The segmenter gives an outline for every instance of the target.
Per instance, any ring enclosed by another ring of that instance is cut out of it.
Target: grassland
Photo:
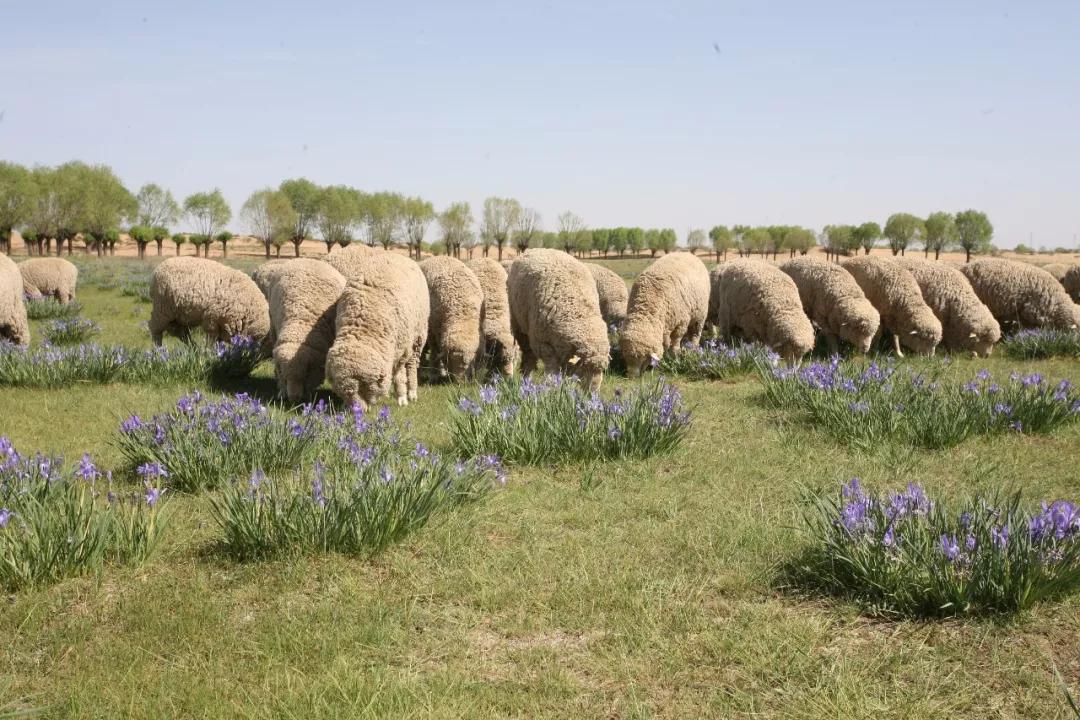
[[[0,711],[40,707],[48,717],[223,717],[256,718],[464,717],[1043,718],[1068,717],[1055,666],[1072,686],[1080,686],[1080,599],[1042,606],[1011,621],[883,622],[865,618],[851,605],[797,594],[777,586],[777,569],[801,544],[799,501],[803,488],[827,487],[857,475],[874,488],[918,480],[937,493],[1020,488],[1030,499],[1080,496],[1080,425],[1047,437],[1012,435],[968,442],[946,452],[850,451],[812,428],[786,422],[764,407],[756,379],[735,382],[680,382],[695,419],[690,437],[674,454],[660,459],[513,470],[510,483],[484,502],[449,514],[370,563],[334,556],[240,565],[217,555],[205,497],[177,496],[163,549],[143,568],[121,568],[4,598],[0,616]],[[41,449],[74,458],[88,450],[107,467],[119,461],[111,440],[126,414],[150,415],[168,408],[187,387],[85,385],[54,391],[0,388],[0,430],[24,450]],[[149,306],[113,287],[98,290],[84,271],[83,314],[102,326],[101,342],[145,343]],[[399,412],[430,445],[446,445],[452,387],[422,387],[419,402]],[[1079,362],[995,359],[956,362],[1005,374],[1014,367],[1080,380]],[[243,388],[268,397],[274,387],[265,366]],[[100,261],[119,274],[137,276],[133,260]],[[628,278],[641,267],[628,261],[608,264]]]

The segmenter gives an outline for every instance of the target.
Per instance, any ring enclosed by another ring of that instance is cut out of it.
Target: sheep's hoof
[[[405,407],[408,403],[408,398],[405,396],[399,396],[397,399],[398,406]]]
[[[418,394],[416,390],[411,390],[413,391],[409,391],[407,397],[408,401],[416,401],[418,398]]]

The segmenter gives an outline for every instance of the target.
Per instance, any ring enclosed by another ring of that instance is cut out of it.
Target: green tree
[[[335,244],[345,246],[352,242],[351,229],[359,222],[361,215],[361,200],[358,190],[342,185],[324,187],[319,190],[318,209],[315,223],[329,254]]]
[[[398,242],[399,229],[402,222],[404,198],[400,194],[389,192],[378,192],[365,196],[363,204],[365,222],[368,229],[368,244],[372,246],[378,245],[388,250]]]
[[[617,252],[619,257],[623,256],[628,246],[628,229],[624,227],[618,227],[610,230],[609,237],[610,245],[613,250]]]
[[[854,227],[850,225],[829,225],[824,228],[824,233],[827,240],[826,248],[829,255],[837,259],[842,254],[848,254],[853,248],[859,247],[854,238]]]
[[[925,222],[924,255],[928,256],[929,252],[933,251],[937,260],[942,250],[953,245],[957,239],[957,230],[952,214],[938,211],[929,215]]]
[[[295,213],[293,228],[289,238],[294,245],[294,255],[299,258],[301,244],[311,235],[316,225],[319,209],[320,191],[316,184],[305,178],[284,180],[278,188],[289,200],[290,205]]]
[[[128,234],[137,245],[137,252],[139,260],[145,258],[146,247],[153,238],[152,228],[144,225],[134,225],[129,229]]]
[[[279,190],[266,188],[253,192],[242,206],[241,215],[253,236],[264,244],[265,258],[269,259],[272,255],[270,250],[273,246],[279,255],[281,246],[291,237],[296,225],[296,214],[287,195]]]
[[[887,221],[883,233],[884,237],[888,240],[890,249],[894,256],[898,254],[903,255],[911,243],[920,241],[924,231],[923,220],[909,213],[897,213],[890,216]]]
[[[610,245],[610,230],[601,228],[591,230],[592,244],[590,249],[605,257],[607,256]]]
[[[881,228],[877,223],[871,222],[867,222],[853,228],[853,236],[852,240],[857,243],[864,250],[864,254],[868,254],[882,234]]]
[[[32,188],[30,192],[30,206],[25,220],[26,230],[23,234],[24,243],[28,254],[32,254],[35,249],[39,249],[39,238],[44,237],[56,237],[58,254],[62,251],[63,241],[58,233],[60,222],[60,199],[56,179],[56,170],[45,167],[37,167],[29,172],[29,182]],[[33,240],[27,239],[32,234]],[[71,250],[69,245],[69,255]]]
[[[120,239],[120,231],[116,228],[110,228],[104,233],[103,240],[104,238],[104,243],[108,248],[110,256],[115,255],[115,247]]]
[[[585,223],[581,218],[572,212],[568,211],[561,214],[558,218],[559,228],[558,232],[561,246],[565,252],[570,253],[576,248],[576,241],[579,232],[585,228]]]
[[[993,227],[985,213],[972,209],[956,213],[955,224],[958,246],[966,252],[966,259],[969,263],[972,254],[984,253],[990,250],[993,233]]]
[[[137,201],[107,165],[83,166],[79,173],[83,184],[80,195],[82,200],[78,208],[76,216],[83,231],[91,233],[96,239],[95,247],[99,258],[107,245],[112,254],[119,236],[118,228],[124,220],[134,217],[137,212]]]
[[[750,253],[757,252],[764,256],[772,241],[772,236],[766,227],[754,227],[745,234],[745,243]]]
[[[732,233],[726,226],[718,225],[710,229],[708,236],[712,243],[713,249],[716,255],[716,261],[720,262],[722,254],[725,260],[729,250],[733,249],[734,245],[734,239]]]
[[[195,244],[197,249],[200,244],[203,248],[203,255],[208,257],[209,247],[217,231],[229,222],[232,218],[232,214],[228,204],[218,188],[211,191],[195,193],[186,198],[183,205],[185,213],[193,224],[201,240]]]
[[[30,221],[34,203],[35,188],[30,171],[18,164],[0,161],[0,252],[11,254],[11,233]]]
[[[513,231],[514,244],[519,255],[524,252],[534,243],[538,236],[542,234],[542,219],[539,212],[531,208],[522,208],[516,226]]]
[[[178,256],[181,254],[181,246],[187,242],[187,235],[182,233],[176,233],[171,236],[172,241],[175,245],[175,255]]]
[[[643,229],[639,227],[635,227],[627,229],[627,245],[629,250],[635,257],[639,255],[645,246],[645,234]]]
[[[218,242],[222,245],[222,257],[227,259],[227,245],[235,236],[229,231],[225,230],[216,234],[215,239]]]
[[[812,230],[801,227],[792,227],[789,231],[785,240],[785,244],[791,255],[793,256],[797,253],[801,255],[806,255],[809,250],[816,244],[815,236]]]
[[[438,215],[437,220],[442,236],[442,241],[447,250],[447,254],[456,257],[460,257],[462,247],[468,247],[470,259],[472,255],[472,248],[469,244],[474,219],[468,202],[457,202],[452,204]]]
[[[167,227],[171,226],[178,221],[180,214],[180,207],[171,192],[153,183],[149,183],[142,186],[136,195],[137,208],[135,221],[138,225],[149,228],[158,226]]]
[[[162,255],[162,250],[163,242],[170,237],[169,229],[164,226],[155,226],[150,229],[151,236],[156,245],[157,253],[158,257]]]
[[[405,234],[410,250],[415,256],[418,261],[421,257],[422,245],[428,226],[435,217],[434,207],[431,203],[419,197],[409,197],[402,202],[402,214]]]
[[[732,229],[733,240],[739,252],[740,256],[749,255],[750,249],[748,238],[751,227],[744,225],[734,225]]]
[[[481,224],[481,237],[484,244],[484,256],[488,256],[488,250],[492,242],[496,245],[498,260],[502,259],[504,245],[510,238],[519,221],[523,209],[517,200],[509,198],[488,197],[484,202]]]
[[[707,237],[705,231],[702,229],[693,229],[688,231],[687,238],[687,246],[691,253],[696,255],[697,251],[705,247]]]

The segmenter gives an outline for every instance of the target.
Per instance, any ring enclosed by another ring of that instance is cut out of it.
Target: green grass
[[[1079,497],[1080,425],[1046,436],[977,438],[943,452],[882,448],[861,451],[838,445],[823,433],[766,408],[756,378],[716,382],[678,382],[695,421],[684,443],[664,458],[513,470],[508,485],[478,503],[447,514],[370,562],[333,555],[234,565],[216,553],[208,497],[178,495],[171,500],[172,519],[153,559],[142,568],[119,567],[6,598],[0,613],[0,714],[12,708],[47,708],[46,717],[306,717],[928,718],[1067,717],[1055,664],[1071,687],[1080,685],[1080,598],[1040,605],[1011,621],[879,622],[862,617],[855,605],[799,596],[777,589],[777,569],[805,545],[798,504],[805,490],[831,488],[855,475],[876,490],[918,480],[936,495],[1022,490],[1026,498]],[[62,453],[73,461],[85,449],[105,468],[121,463],[111,441],[121,418],[164,411],[188,387],[78,386],[61,390],[0,389],[0,429],[20,447]],[[102,326],[102,343],[146,343],[147,304],[121,295],[120,284],[109,290],[79,289],[84,315]],[[420,401],[393,414],[410,421],[422,441],[441,450],[448,446],[452,385],[420,388]],[[1070,360],[1020,361],[996,356],[988,361],[959,360],[968,376],[984,366],[1001,376],[1013,368],[1080,380],[1080,363]],[[266,364],[244,387],[263,394],[274,391]]]

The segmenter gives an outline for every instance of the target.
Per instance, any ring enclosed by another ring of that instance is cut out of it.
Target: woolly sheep
[[[0,339],[18,345],[28,345],[30,340],[29,324],[23,299],[23,280],[18,266],[6,255],[0,253]]]
[[[637,377],[652,360],[659,360],[665,351],[678,348],[684,342],[698,344],[708,315],[710,295],[710,280],[708,271],[702,261],[690,253],[678,252],[665,255],[648,266],[635,281],[629,295],[625,320],[619,338],[619,345],[629,377]]]
[[[481,329],[483,348],[482,353],[492,367],[505,376],[512,376],[516,353],[516,346],[510,327],[509,299],[507,289],[507,273],[498,261],[488,258],[481,258],[469,261],[465,264],[477,276],[484,294]]]
[[[499,263],[508,274],[513,263],[513,259],[506,259],[499,261]]]
[[[324,379],[327,352],[334,341],[337,302],[345,286],[345,278],[325,262],[313,259],[297,258],[275,269],[269,302],[270,319],[275,339],[273,349],[273,362],[280,395],[295,403],[313,394]]]
[[[939,263],[915,258],[896,258],[897,262],[912,274],[919,286],[924,300],[941,322],[943,330],[942,341],[945,348],[952,351],[970,352],[977,357],[988,357],[1001,334],[999,325],[989,310],[978,298],[967,279],[959,270]]]
[[[808,256],[803,256],[784,262],[780,267],[796,284],[803,309],[812,322],[819,327],[833,352],[839,351],[838,338],[850,343],[857,351],[864,354],[869,351],[880,324],[880,316],[852,275],[837,264]]]
[[[798,289],[793,279],[778,268],[767,263],[749,259],[740,259],[723,263],[712,270],[709,322],[716,327],[721,336],[730,336],[736,331],[748,339],[763,342],[788,362],[796,362],[813,349],[815,338],[813,326],[803,310]]]
[[[1002,326],[1012,325],[1027,328],[1049,327],[1064,330],[1075,330],[1080,324],[1080,306],[1074,303],[1062,285],[1055,281],[1050,274],[1028,264],[1009,260],[988,258],[974,261],[964,266],[962,272],[970,282],[975,292]]]
[[[481,346],[481,329],[484,294],[478,278],[461,260],[447,256],[434,256],[418,264],[428,284],[430,307],[427,348],[433,383],[444,370],[454,380],[460,382],[470,377]]]
[[[325,261],[333,267],[348,280],[360,274],[366,260],[369,256],[383,253],[383,250],[358,243],[353,243],[325,256]]]
[[[608,325],[621,325],[626,316],[629,294],[626,284],[622,278],[615,272],[605,267],[595,263],[586,263],[586,266],[591,272],[597,288],[602,316]]]
[[[355,274],[346,277],[347,283],[338,303],[335,324],[336,337],[327,355],[326,374],[334,392],[345,401],[365,409],[388,393],[392,381],[398,405],[404,405],[417,399],[417,373],[428,330],[430,307],[428,286],[418,265],[410,259],[390,252],[373,252],[353,263],[349,269]]]
[[[864,256],[843,260],[842,265],[851,274],[879,313],[880,323],[877,336],[886,328],[893,334],[893,345],[897,356],[902,357],[901,344],[917,353],[928,356],[933,355],[942,338],[942,324],[924,300],[918,284],[912,274],[887,257]]]
[[[215,261],[192,257],[174,257],[161,262],[152,273],[150,291],[152,306],[149,327],[155,345],[161,345],[163,333],[173,335],[187,342],[192,328],[200,326],[210,341],[224,341],[235,335],[245,335],[264,342],[271,330],[267,300],[252,279],[242,272]]]
[[[280,271],[290,263],[290,259],[274,259],[265,262],[258,266],[251,275],[252,279],[266,298],[269,300],[272,286],[279,275]]]
[[[1069,268],[1069,265],[1064,263],[1049,263],[1038,267],[1043,270],[1051,274],[1059,283],[1063,281],[1066,274]]]
[[[1074,264],[1068,268],[1062,280],[1062,284],[1074,303],[1080,303],[1080,265]]]
[[[78,274],[78,268],[72,263],[62,258],[50,257],[28,259],[18,264],[18,268],[21,274],[23,290],[27,295],[52,297],[63,304],[70,302],[75,296]]]
[[[591,391],[597,389],[608,366],[610,351],[606,326],[601,315],[597,290],[591,275],[584,264],[562,251],[541,248],[528,250],[513,261],[508,278],[511,330],[522,352],[522,373],[529,376],[540,359],[548,372],[574,372]]]

